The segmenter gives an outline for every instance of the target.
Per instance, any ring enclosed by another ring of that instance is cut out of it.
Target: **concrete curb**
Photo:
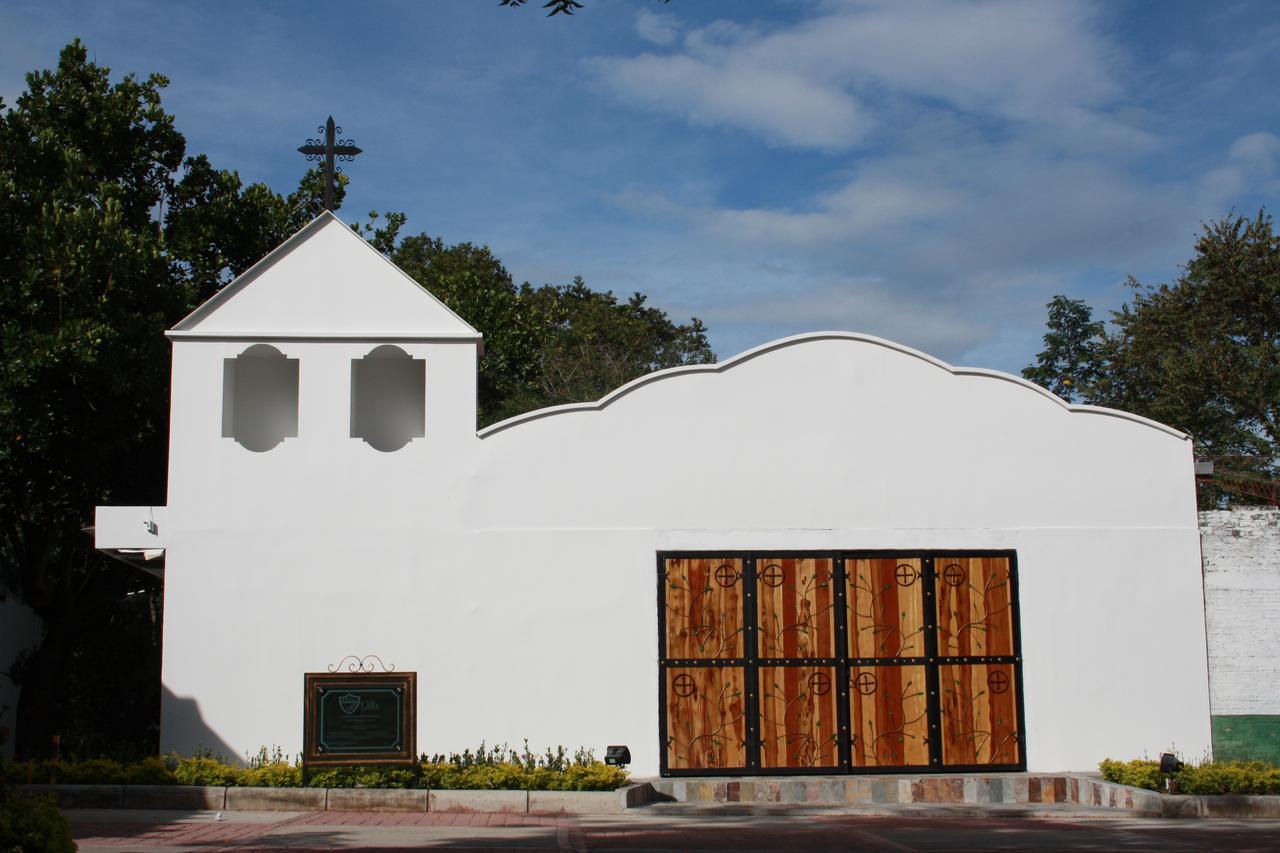
[[[33,784],[20,786],[24,792],[40,795],[54,795],[60,807],[67,808],[102,808],[111,809],[124,808],[124,790],[126,786],[120,785],[63,785]]]
[[[608,792],[312,788],[272,788],[94,785],[20,785],[27,793],[55,795],[61,808],[262,811],[358,811],[597,815],[618,815],[659,802],[659,809],[691,814],[788,813],[843,811],[869,815],[892,814],[916,808],[941,815],[1000,817],[1031,813],[1073,814],[1084,809],[1096,815],[1178,818],[1280,818],[1280,796],[1206,795],[1170,795],[1112,783],[1078,773],[1054,776],[957,778],[935,777],[926,784],[917,777],[776,778],[644,781]]]
[[[527,813],[529,809],[529,792],[522,790],[431,790],[429,794],[428,812],[501,813]]]
[[[427,812],[430,792],[424,789],[346,789],[332,788],[327,790],[326,811],[372,811]]]
[[[144,785],[139,786],[124,786],[123,797],[123,809],[140,809],[225,810],[227,788],[218,787]]]
[[[324,811],[327,807],[327,789],[319,788],[227,787],[226,792],[226,810],[259,811]]]
[[[623,814],[627,809],[644,806],[655,800],[651,785],[641,784],[603,792],[552,791],[307,788],[86,785],[20,785],[28,793],[55,796],[60,808],[247,811],[364,811],[482,813],[593,815]]]

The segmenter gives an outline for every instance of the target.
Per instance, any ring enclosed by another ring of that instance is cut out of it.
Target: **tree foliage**
[[[402,219],[390,221],[387,228],[372,232],[371,240],[400,267],[485,336],[478,380],[479,422],[483,426],[539,407],[594,400],[632,379],[661,368],[715,361],[702,324],[696,317],[685,324],[674,323],[662,310],[646,305],[646,297],[638,293],[621,302],[612,292],[594,291],[578,276],[569,285],[517,286],[500,260],[486,247],[465,243],[451,245],[425,234],[397,239]]]
[[[1023,369],[1023,377],[1038,384],[1073,403],[1088,396],[1099,377],[1099,349],[1102,343],[1105,323],[1092,320],[1092,309],[1082,300],[1071,299],[1063,295],[1057,295],[1046,305],[1048,312],[1047,331],[1043,339],[1045,349],[1038,355],[1036,363]]]
[[[148,744],[127,732],[131,715],[153,721],[158,700],[158,584],[137,573],[108,566],[81,529],[96,504],[163,504],[167,449],[168,347],[163,332],[197,303],[319,210],[310,199],[319,177],[311,172],[295,194],[284,199],[260,184],[244,188],[235,172],[215,170],[204,157],[185,158],[185,141],[160,101],[166,78],[126,76],[113,84],[109,69],[89,62],[85,46],[77,40],[62,51],[56,69],[29,73],[26,90],[0,120],[0,430],[0,590],[16,595],[41,617],[48,633],[39,648],[10,669],[23,688],[16,716],[17,749],[38,752],[55,732],[72,748],[102,737],[104,719],[122,717],[118,749],[146,750]],[[116,653],[115,669],[104,648]]]
[[[1230,216],[1204,225],[1191,259],[1174,282],[1146,287],[1131,277],[1132,299],[1112,316],[1111,328],[1099,339],[1091,331],[1087,306],[1061,297],[1050,303],[1050,329],[1043,354],[1023,374],[1053,389],[1053,383],[1074,372],[1087,379],[1083,386],[1085,401],[1129,411],[1169,424],[1192,435],[1199,455],[1227,461],[1227,469],[1276,476],[1280,471],[1280,240],[1265,209],[1252,218]]]
[[[1112,316],[1116,331],[1108,337],[1103,353],[1105,367],[1097,394],[1099,401],[1173,424],[1192,435],[1203,453],[1213,457],[1237,456],[1256,459],[1263,468],[1275,469],[1280,449],[1280,241],[1265,210],[1254,218],[1230,217],[1205,225],[1195,247],[1195,255],[1176,282],[1148,288],[1131,279],[1133,299]]]
[[[561,14],[572,16],[575,11],[585,8],[584,3],[579,0],[546,0],[541,7],[548,10],[547,15],[549,17]],[[499,6],[517,8],[525,6],[529,0],[499,0]],[[671,0],[660,0],[665,4]]]
[[[293,193],[283,197],[262,184],[245,185],[234,171],[217,169],[204,155],[191,155],[160,97],[168,82],[161,75],[112,81],[110,70],[92,62],[79,40],[62,50],[56,68],[28,74],[26,90],[11,110],[0,103],[0,414],[0,596],[14,595],[44,621],[46,637],[34,651],[5,666],[22,689],[14,721],[17,753],[39,757],[57,733],[69,754],[154,754],[158,727],[161,595],[158,582],[101,556],[83,530],[95,505],[163,504],[167,464],[169,353],[164,331],[320,212],[321,175],[309,170]],[[550,403],[592,399],[647,370],[713,359],[701,323],[677,325],[637,294],[623,303],[578,281],[564,287],[519,285],[486,247],[446,244],[425,234],[399,240],[404,215],[390,214],[381,227],[365,226],[366,237],[487,336],[480,376],[481,419],[486,423]]]

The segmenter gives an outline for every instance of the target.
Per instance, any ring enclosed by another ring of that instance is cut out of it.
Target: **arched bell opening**
[[[363,358],[352,360],[351,383],[351,437],[362,439],[375,449],[384,452],[392,452],[425,435],[425,361],[413,357],[397,346],[384,345],[376,348]]]
[[[250,451],[263,452],[273,449],[287,438],[298,437],[299,360],[287,358],[280,350],[266,344],[255,344],[234,358],[224,359],[224,373],[222,423],[222,436],[231,438]]]

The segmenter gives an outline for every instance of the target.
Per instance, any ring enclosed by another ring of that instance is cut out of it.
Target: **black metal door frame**
[[[918,549],[914,550],[688,550],[657,552],[658,665],[660,775],[666,777],[690,776],[795,775],[868,775],[986,772],[1024,772],[1027,768],[1017,553],[1013,550],[965,549]],[[742,667],[747,697],[745,704],[746,767],[715,769],[670,769],[667,760],[667,711],[666,670],[671,667]],[[803,768],[761,768],[760,763],[759,669],[763,666],[822,666],[835,668],[837,684],[838,754],[839,767]],[[862,767],[853,765],[850,730],[849,669],[859,666],[903,666],[924,666],[926,677],[928,726],[930,732],[928,765]],[[669,659],[666,654],[666,611],[665,562],[670,559],[719,559],[743,560],[743,658]],[[758,653],[757,561],[775,559],[832,559],[835,584],[835,639],[837,655],[832,658],[761,658]],[[1015,667],[1018,764],[942,765],[940,666],[968,664],[1006,664]],[[922,597],[925,653],[923,658],[849,658],[846,561],[878,558],[922,560]],[[935,559],[939,557],[996,557],[1009,559],[1013,654],[1005,656],[942,657],[938,654]]]

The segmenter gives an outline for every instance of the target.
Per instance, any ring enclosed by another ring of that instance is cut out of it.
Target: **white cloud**
[[[712,125],[757,135],[772,144],[847,154],[831,158],[826,178],[802,191],[782,192],[764,173],[765,192],[740,184],[719,196],[682,198],[647,189],[621,200],[634,213],[686,229],[690,255],[703,251],[736,260],[695,285],[707,307],[698,309],[731,347],[807,329],[836,327],[870,331],[952,358],[1040,328],[1044,303],[1053,292],[1079,292],[1071,281],[1083,270],[1110,270],[1095,290],[1178,250],[1204,209],[1205,192],[1172,177],[1156,178],[1142,166],[1171,142],[1150,131],[1154,124],[1126,85],[1133,67],[1107,34],[1094,6],[1071,2],[892,2],[828,0],[798,24],[765,26],[721,21],[689,31],[671,53],[594,59],[591,67],[615,98],[700,126]],[[1274,159],[1273,139],[1257,135],[1238,140],[1226,165],[1238,171]]]
[[[1229,149],[1229,157],[1246,168],[1269,174],[1275,167],[1276,160],[1280,158],[1280,139],[1268,132],[1256,132],[1238,138]]]
[[[1256,132],[1236,138],[1228,150],[1224,163],[1209,170],[1200,181],[1202,194],[1211,207],[1221,207],[1227,204],[1236,196],[1252,188],[1264,191],[1280,190],[1280,180],[1276,177],[1277,163],[1280,159],[1280,139],[1268,132]]]
[[[1124,65],[1117,50],[1099,32],[1090,7],[1064,2],[1025,3],[1012,0],[960,3],[931,0],[922,3],[868,2],[826,4],[821,15],[787,27],[762,29],[721,20],[687,34],[681,52],[630,57],[598,57],[589,64],[602,82],[620,98],[703,125],[721,125],[758,134],[774,143],[821,149],[851,148],[863,142],[873,123],[865,106],[867,99],[906,98],[931,102],[981,117],[1050,127],[1067,141],[1133,148],[1150,146],[1152,139],[1109,110],[1122,89],[1117,80]],[[670,29],[655,29],[667,45]]]
[[[775,142],[802,147],[841,148],[852,144],[866,132],[872,122],[855,98],[838,87],[780,69],[770,69],[742,62],[721,65],[682,55],[668,56],[645,54],[631,58],[590,61],[590,65],[605,84],[629,100],[660,112],[676,112],[695,125],[732,127],[749,130]]]
[[[837,330],[854,330],[882,337],[952,358],[991,336],[992,324],[952,312],[939,312],[907,287],[873,278],[841,277],[813,283],[801,290],[779,294],[750,294],[726,304],[715,305],[703,313],[712,326],[746,326],[760,329],[762,338],[774,338],[800,331]]]
[[[643,39],[651,43],[664,46],[669,45],[675,41],[679,34],[680,28],[677,19],[671,15],[653,12],[642,8],[637,15],[635,26],[637,34]]]

